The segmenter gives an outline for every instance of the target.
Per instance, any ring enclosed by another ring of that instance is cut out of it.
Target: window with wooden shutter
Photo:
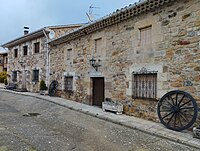
[[[72,60],[72,49],[68,49],[67,52],[67,60]]]
[[[101,52],[102,50],[101,51],[102,43],[102,38],[98,38],[100,39],[95,39],[95,48],[94,52],[97,53]]]
[[[152,26],[148,26],[150,27],[142,28],[140,30],[140,46],[143,46],[148,45],[152,43]]]

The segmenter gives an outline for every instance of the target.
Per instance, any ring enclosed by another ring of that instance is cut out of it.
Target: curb
[[[102,115],[85,110],[76,108],[77,107],[72,106],[68,106],[55,101],[53,101],[47,98],[44,98],[44,96],[37,96],[29,94],[22,93],[13,91],[7,90],[0,88],[1,91],[10,93],[20,95],[32,97],[53,103],[60,106],[65,107],[71,110],[77,111],[85,114],[88,115],[101,119],[107,121],[129,128],[143,132],[147,134],[153,135],[154,136],[159,137],[163,139],[167,139],[171,141],[175,142],[188,146],[195,148],[200,150],[200,141],[198,142],[197,143],[198,139],[192,140],[195,138],[191,138],[191,140],[184,140],[179,138],[176,138],[176,136],[170,135],[166,133],[160,133],[155,130],[156,131],[154,131],[140,127],[131,125],[125,122],[122,122],[118,120],[113,119],[104,115]],[[56,98],[58,98],[57,96]]]

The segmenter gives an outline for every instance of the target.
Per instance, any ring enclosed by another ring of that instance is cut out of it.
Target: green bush
[[[41,80],[40,85],[40,90],[47,90],[47,88],[44,80]]]
[[[4,79],[7,79],[7,72],[3,71],[5,72],[0,72],[0,83],[4,83]]]
[[[7,85],[8,83],[7,84],[7,79],[8,78],[4,79],[4,84]]]

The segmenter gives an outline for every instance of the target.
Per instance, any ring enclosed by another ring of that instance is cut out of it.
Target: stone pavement
[[[178,132],[170,130],[164,127],[162,124],[149,121],[131,116],[123,115],[117,115],[113,113],[107,112],[102,111],[102,109],[97,107],[91,106],[85,104],[79,103],[61,98],[57,97],[53,97],[40,95],[38,93],[22,92],[17,92],[3,89],[3,85],[0,85],[0,87],[1,91],[5,91],[11,93],[13,93],[26,96],[31,96],[36,98],[45,100],[68,108],[74,110],[93,116],[98,118],[118,124],[134,129],[150,134],[156,136],[174,141],[180,143],[193,147],[198,148],[196,149],[200,150],[200,140],[195,138],[193,138],[192,134],[188,132]]]

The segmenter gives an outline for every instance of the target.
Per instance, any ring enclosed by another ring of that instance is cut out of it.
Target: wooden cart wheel
[[[57,87],[58,86],[58,82],[55,80],[53,80],[50,85],[49,88],[49,95],[51,96],[55,96]]]
[[[163,97],[162,97],[158,103],[157,109],[157,113],[160,120],[163,125],[170,129],[177,131],[181,131],[187,129],[193,125],[196,120],[198,112],[198,108],[195,100],[189,93],[182,91],[177,90],[166,93]]]

